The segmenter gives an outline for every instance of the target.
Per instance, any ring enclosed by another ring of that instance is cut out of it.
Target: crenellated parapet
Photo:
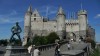
[[[67,20],[65,21],[66,25],[70,25],[68,26],[73,25],[79,25],[79,20],[73,19],[75,20],[71,19],[69,20]]]

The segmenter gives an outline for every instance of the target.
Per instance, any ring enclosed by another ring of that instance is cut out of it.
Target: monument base
[[[30,56],[30,54],[28,54],[27,48],[26,48],[22,46],[7,46],[5,55],[3,56]]]

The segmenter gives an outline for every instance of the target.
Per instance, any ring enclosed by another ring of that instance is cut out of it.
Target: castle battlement
[[[67,23],[79,23],[79,20],[75,19],[69,19],[64,21]]]

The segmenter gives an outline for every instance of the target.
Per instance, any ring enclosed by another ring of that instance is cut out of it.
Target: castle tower
[[[85,38],[86,36],[87,24],[87,11],[82,9],[79,11],[78,10],[78,14],[79,26],[79,30],[80,32],[79,33],[80,37]]]
[[[31,18],[32,12],[32,8],[33,7],[29,6],[28,10],[25,15],[25,17],[24,21],[25,19],[24,24],[24,39],[23,44],[24,46],[27,42],[27,39],[31,37]]]
[[[57,34],[59,35],[60,39],[62,39],[66,37],[65,35],[66,33],[65,34],[66,30],[65,23],[66,16],[62,8],[63,7],[60,7],[57,14]]]

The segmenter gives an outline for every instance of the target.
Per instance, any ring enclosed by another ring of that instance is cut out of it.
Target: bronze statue
[[[16,22],[16,25],[11,28],[12,36],[11,34],[10,43],[14,37],[14,35],[18,35],[17,36],[19,39],[21,43],[21,41],[20,34],[22,31],[21,27],[20,27],[18,22]]]

